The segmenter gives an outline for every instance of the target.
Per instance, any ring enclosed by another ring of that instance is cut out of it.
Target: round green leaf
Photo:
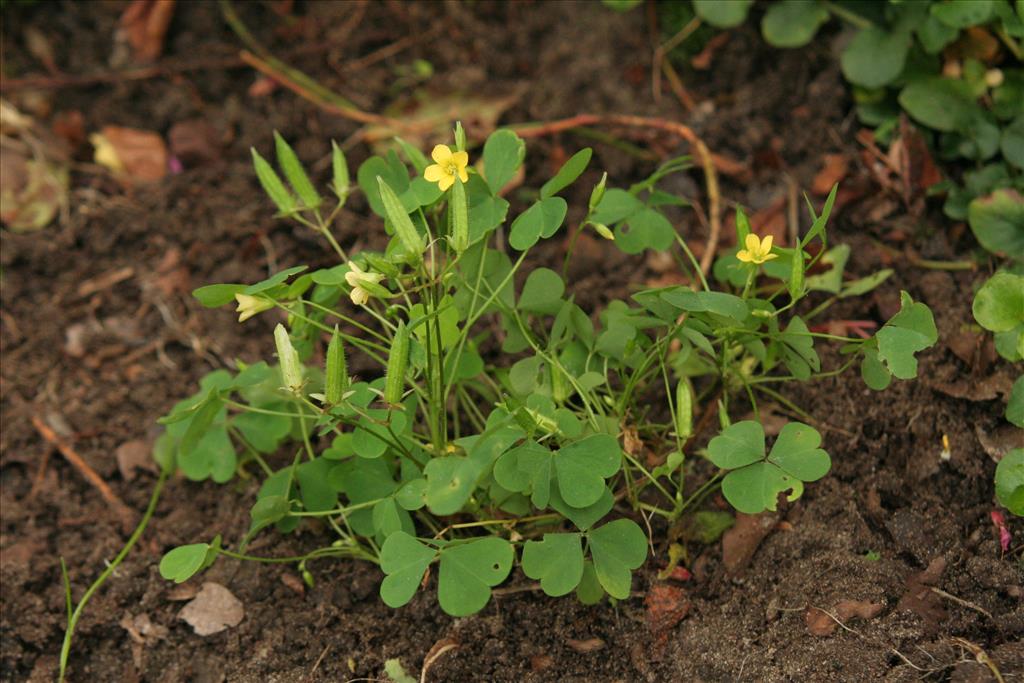
[[[513,131],[506,129],[500,129],[491,134],[485,143],[483,152],[484,172],[492,195],[497,195],[512,178],[524,160],[526,150],[524,141]]]
[[[419,586],[428,567],[437,555],[435,550],[421,543],[415,538],[403,531],[397,531],[389,536],[382,546],[380,556],[380,566],[386,576],[380,587],[380,597],[390,607],[399,607],[409,602]]]
[[[803,492],[803,484],[797,479],[786,475],[782,470],[770,463],[762,461],[729,472],[722,482],[722,492],[727,501],[739,511],[749,514],[757,514],[766,510],[776,510],[778,493],[792,489],[790,500],[796,499]]]
[[[628,519],[618,519],[588,532],[589,545],[597,579],[608,594],[618,599],[625,599],[629,597],[631,586],[632,571],[643,564],[647,556],[648,547],[647,538],[644,533],[636,523]]]
[[[996,496],[1000,504],[1007,508],[1012,513],[1018,516],[1024,516],[1024,449],[1016,448],[1009,451],[1000,461],[996,468],[995,479]]]
[[[821,436],[813,427],[797,422],[786,423],[781,430],[768,456],[768,461],[775,464],[786,473],[805,482],[815,481],[826,475],[832,464],[827,453],[819,447],[821,443]]]
[[[932,3],[930,8],[931,14],[944,24],[953,28],[962,29],[986,23],[993,14],[994,4],[991,0],[944,0],[946,1]]]
[[[1024,260],[1024,197],[1017,191],[1010,189],[999,189],[986,196],[977,198],[971,201],[968,207],[968,221],[979,243],[989,251],[1004,253],[1010,257],[1019,260]]]
[[[511,544],[504,539],[492,536],[446,547],[441,550],[438,591],[438,598],[441,608],[451,616],[465,616],[475,613],[485,606],[491,595],[491,587],[498,585],[508,577],[515,556]]]
[[[522,569],[529,578],[540,580],[542,588],[547,595],[556,597],[568,594],[579,585],[584,569],[584,561],[580,533],[559,533],[555,534],[545,534],[542,541],[527,541],[522,552]]]
[[[595,434],[563,447],[555,456],[554,464],[561,496],[572,507],[583,508],[593,504],[599,500],[606,489],[605,479],[615,474],[621,466],[622,452],[615,438],[605,434]]]
[[[931,128],[946,132],[951,132],[966,125],[971,118],[976,105],[969,85],[963,81],[939,77],[932,77],[910,82],[898,95],[899,104],[917,121]]]
[[[828,11],[818,3],[805,0],[781,0],[770,5],[763,18],[761,26],[763,35],[767,42],[776,47],[792,48],[806,45],[814,36],[819,28],[829,17]]]
[[[733,28],[743,23],[754,0],[693,0],[693,8],[698,17],[709,24],[719,29]]]
[[[736,469],[761,460],[765,457],[765,435],[762,425],[756,421],[748,420],[732,424],[719,435],[713,438],[708,445],[708,457],[717,466],[724,469]]]
[[[165,554],[159,564],[159,572],[164,579],[172,580],[176,583],[181,583],[187,580],[200,571],[203,566],[211,546],[207,542],[176,547]]]
[[[537,268],[531,272],[526,281],[519,299],[518,305],[520,309],[528,312],[555,315],[559,310],[562,303],[561,298],[565,290],[565,286],[560,275],[547,268]]]
[[[841,65],[843,73],[850,82],[868,88],[878,88],[895,80],[903,70],[911,43],[910,35],[903,31],[886,31],[877,27],[869,27],[859,32],[841,54]]]
[[[972,308],[974,317],[981,326],[992,332],[1008,332],[1024,322],[1024,276],[1002,271],[995,274],[982,286],[975,297]]]

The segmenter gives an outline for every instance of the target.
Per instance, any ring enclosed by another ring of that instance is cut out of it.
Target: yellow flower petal
[[[773,235],[768,235],[761,241],[761,250],[763,253],[767,253],[771,251],[773,240]]]
[[[430,182],[439,182],[445,175],[442,168],[438,163],[427,167],[424,171],[424,178]]]
[[[450,161],[453,155],[450,149],[447,145],[439,144],[434,147],[431,153],[432,159],[438,164],[443,166]]]
[[[357,305],[365,305],[369,299],[369,293],[360,287],[356,287],[351,291],[350,296],[353,303]]]
[[[741,261],[748,263],[754,261],[750,252],[746,250],[741,250],[736,254],[736,258]]]
[[[438,182],[439,188],[443,192],[448,190],[454,183],[454,176],[446,174],[442,176]]]
[[[463,184],[468,183],[469,176],[465,166],[461,166],[458,173],[460,179]]]
[[[460,151],[451,154],[451,161],[457,165],[460,170],[463,170],[468,164],[469,158],[468,153],[464,151]]]
[[[756,234],[752,233],[748,233],[745,239],[745,244],[746,250],[752,253],[759,252],[760,242]]]
[[[776,254],[767,254],[762,257],[762,262],[770,260],[778,257],[778,255]]]

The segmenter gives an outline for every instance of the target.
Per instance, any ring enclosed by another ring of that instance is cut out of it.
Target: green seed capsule
[[[460,254],[468,248],[469,244],[468,211],[468,203],[465,188],[461,180],[456,179],[452,187],[451,203],[452,231],[452,246],[456,253]]]
[[[349,382],[345,352],[338,328],[336,325],[327,350],[326,361],[325,397],[328,404],[335,405],[340,402]]]
[[[417,260],[421,258],[426,246],[422,237],[417,231],[412,221],[395,192],[382,177],[377,176],[378,184],[381,198],[387,219],[391,224],[406,253]]]
[[[302,365],[298,353],[291,343],[286,327],[279,323],[275,328],[274,333],[276,347],[283,380],[285,387],[297,395],[302,390]]]
[[[409,336],[409,328],[401,321],[394,337],[386,369],[384,395],[384,401],[392,405],[400,403],[404,389],[406,368],[407,370],[410,343]]]
[[[689,438],[692,434],[693,430],[692,422],[693,416],[693,405],[692,388],[689,379],[685,377],[679,380],[676,389],[676,431],[679,438],[684,440]]]
[[[804,264],[803,251],[799,244],[795,247],[792,262],[790,277],[788,285],[789,294],[793,300],[798,299],[804,294]]]
[[[568,377],[559,367],[551,366],[550,371],[552,394],[552,399],[558,404],[564,403],[570,396],[573,390]]]

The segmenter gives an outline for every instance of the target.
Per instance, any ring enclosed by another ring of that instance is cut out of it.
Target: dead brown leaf
[[[168,172],[168,151],[162,137],[156,132],[115,126],[104,126],[98,134],[95,133],[89,137],[95,148],[95,161],[111,170],[121,179],[133,184],[142,184],[161,180]]]
[[[606,645],[605,641],[599,638],[593,638],[582,640],[567,638],[566,642],[574,651],[581,653],[588,653],[602,650]]]
[[[158,466],[151,456],[151,445],[141,440],[132,440],[122,444],[115,450],[115,456],[120,474],[127,481],[134,480],[137,470],[159,473]]]
[[[152,62],[162,53],[166,32],[174,11],[175,0],[133,0],[121,15],[119,29],[130,46],[136,62]]]
[[[187,169],[212,163],[220,159],[222,152],[220,135],[215,127],[205,119],[191,119],[174,124],[168,132],[168,140],[171,154],[179,160]]]
[[[939,555],[931,561],[926,569],[908,577],[906,581],[906,591],[900,600],[897,606],[898,611],[908,610],[921,617],[924,622],[926,631],[933,632],[937,630],[939,623],[945,619],[947,614],[942,604],[941,599],[931,588],[939,584],[947,564],[946,559]]]
[[[179,618],[187,622],[198,636],[207,636],[215,634],[238,625],[245,616],[244,605],[223,585],[213,582],[204,582],[194,599],[184,606],[179,613]]]
[[[822,609],[815,607],[809,607],[805,612],[804,617],[808,632],[812,635],[822,637],[831,635],[835,632],[839,625],[836,620],[845,623],[858,619],[866,620],[878,616],[883,608],[883,604],[866,601],[845,600],[838,602],[831,612],[835,619]]]
[[[730,574],[735,574],[743,570],[753,557],[760,544],[775,527],[779,517],[778,513],[765,512],[757,515],[750,515],[743,513],[736,513],[736,524],[723,534],[722,541],[723,565]]]
[[[844,179],[848,173],[850,161],[849,157],[841,153],[824,154],[822,168],[813,179],[812,186],[812,192],[817,195],[822,196],[826,195],[831,191],[832,187]]]

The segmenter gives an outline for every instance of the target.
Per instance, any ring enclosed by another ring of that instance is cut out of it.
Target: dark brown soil
[[[385,607],[376,595],[380,572],[366,564],[322,560],[311,565],[316,587],[303,590],[294,568],[221,560],[201,579],[223,583],[245,604],[245,620],[221,634],[202,639],[178,618],[180,590],[158,576],[157,561],[170,546],[244,532],[254,491],[249,480],[223,487],[172,480],[141,543],[93,600],[78,628],[70,661],[73,681],[335,681],[382,678],[384,660],[398,657],[416,675],[433,644],[448,638],[460,644],[431,665],[429,681],[825,681],[996,680],[970,648],[985,652],[1006,681],[1024,680],[1024,580],[1019,559],[1002,556],[991,519],[993,463],[983,443],[999,437],[1001,402],[982,395],[1010,375],[968,329],[971,294],[980,273],[925,270],[876,243],[898,232],[930,259],[971,258],[973,244],[936,212],[868,219],[881,197],[874,189],[839,212],[835,236],[853,245],[852,271],[865,273],[891,262],[897,273],[875,295],[843,303],[834,317],[877,320],[890,315],[902,288],[933,307],[943,339],[921,357],[922,379],[872,394],[854,373],[787,391],[790,398],[819,419],[835,469],[791,507],[739,576],[725,573],[719,545],[705,549],[686,588],[692,607],[686,619],[661,639],[647,627],[643,598],[659,570],[654,559],[640,573],[633,600],[590,608],[528,591],[509,591],[471,618],[453,619],[440,612],[429,590],[398,611]],[[124,442],[152,440],[156,418],[193,390],[198,377],[237,358],[253,360],[269,354],[270,315],[239,325],[228,310],[203,310],[187,292],[209,282],[253,281],[282,266],[327,261],[322,243],[274,219],[250,171],[248,147],[267,149],[273,128],[290,138],[306,161],[323,160],[328,138],[343,140],[358,129],[284,90],[251,97],[252,70],[219,66],[148,79],[11,96],[40,116],[78,110],[89,131],[115,124],[166,132],[177,122],[199,118],[214,126],[224,145],[218,161],[127,192],[92,165],[76,165],[68,218],[36,235],[2,234],[2,353],[0,678],[12,681],[54,679],[65,616],[59,557],[67,561],[76,598],[117,552],[127,536],[97,492],[38,435],[30,417],[65,420],[75,448],[131,508],[143,510],[154,478],[146,472],[127,482],[114,455]],[[420,57],[433,63],[435,91],[521,92],[503,122],[549,119],[585,112],[660,115],[692,124],[712,150],[752,164],[751,178],[725,181],[723,199],[761,209],[786,192],[785,173],[807,188],[828,152],[859,154],[845,88],[827,43],[790,53],[765,50],[752,30],[739,30],[714,58],[712,71],[683,75],[699,107],[687,115],[670,93],[656,104],[650,91],[651,42],[643,8],[619,15],[596,3],[386,3],[368,5],[355,28],[347,24],[360,5],[313,3],[297,6],[298,24],[276,19],[268,5],[246,4],[242,14],[265,44],[368,110],[383,110],[398,68]],[[28,26],[50,39],[60,69],[75,74],[105,71],[121,4],[41,3],[3,9],[4,76],[42,71],[24,49]],[[163,59],[231,58],[239,50],[215,3],[178,3]],[[652,276],[649,263],[588,242],[576,266],[581,301],[593,306]],[[567,133],[530,142],[528,182],[582,144],[595,144],[597,163],[621,187],[651,172],[652,163]],[[806,619],[845,600],[878,603],[876,618],[846,621],[829,636],[810,635]],[[291,555],[321,544],[324,533],[308,527],[286,539],[269,534],[252,549],[264,555]],[[362,243],[378,225],[355,200],[338,224],[344,245]],[[438,32],[358,71],[344,65],[406,36]],[[128,266],[132,274],[115,285],[80,294],[82,284]],[[699,197],[702,179],[681,178],[679,190]],[[122,623],[151,623],[149,637],[134,637]],[[684,229],[697,245],[706,234],[689,216]],[[941,461],[942,435],[949,436],[952,458]],[[660,151],[682,153],[660,138],[650,141]],[[1018,553],[1024,525],[1010,521]],[[358,164],[369,152],[358,144],[349,159]],[[853,184],[869,182],[856,163]],[[930,566],[930,583],[915,579]]]

